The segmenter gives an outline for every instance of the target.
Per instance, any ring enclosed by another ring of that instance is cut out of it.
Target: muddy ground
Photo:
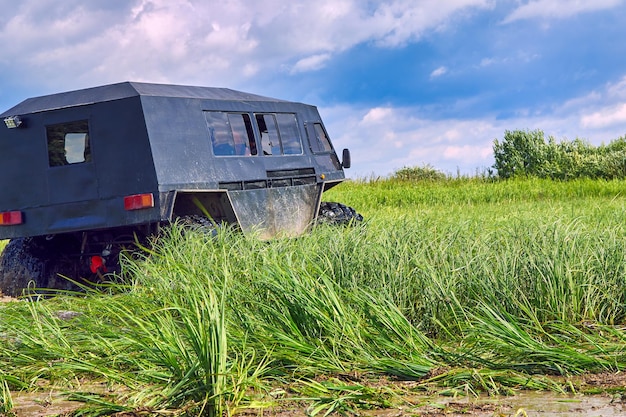
[[[382,409],[358,409],[353,413],[347,410],[343,415],[348,416],[383,417],[422,416],[435,417],[563,417],[574,416],[614,417],[626,415],[626,373],[586,374],[570,381],[578,392],[594,392],[602,394],[561,394],[550,392],[520,390],[510,396],[459,396],[453,397],[434,394],[414,394],[418,382],[407,382],[389,381],[383,378],[379,381],[368,381],[371,385],[378,388],[385,387],[396,393],[404,393],[395,398],[393,407]],[[16,392],[12,393],[14,408],[10,417],[67,416],[85,404],[68,401],[61,391],[47,391],[34,393]],[[308,417],[306,403],[286,402],[275,407],[236,413],[243,417],[261,416],[266,417]],[[92,392],[111,392],[111,388],[94,384],[80,389]],[[142,410],[141,412],[118,414],[118,417],[149,416],[149,412]],[[322,410],[317,416],[322,417],[326,411]]]
[[[407,398],[402,404],[392,408],[367,410],[357,410],[358,414],[346,413],[346,415],[360,415],[368,417],[390,417],[413,416],[444,417],[518,417],[531,416],[544,417],[591,416],[614,417],[626,415],[626,403],[622,402],[621,396],[608,394],[600,395],[561,395],[548,392],[526,392],[522,391],[513,396],[501,397],[471,397],[455,398],[436,396],[413,397]],[[14,408],[13,413],[6,416],[30,417],[68,415],[83,404],[65,400],[61,393],[47,392],[45,393],[13,393]],[[245,417],[259,416],[294,417],[307,417],[306,407],[281,407],[241,413]],[[145,411],[136,413],[123,413],[124,417],[149,415]],[[323,417],[323,411],[318,415]]]

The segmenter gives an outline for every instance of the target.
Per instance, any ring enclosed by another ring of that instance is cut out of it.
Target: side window
[[[307,125],[307,133],[311,149],[314,153],[318,153],[329,152],[333,151],[330,141],[321,123],[314,123],[311,125]]]
[[[91,150],[89,140],[88,120],[86,120],[71,122],[46,126],[47,134],[47,138],[49,162],[50,167],[58,166],[83,163],[91,161]]]
[[[249,115],[245,113],[229,113],[205,111],[205,116],[209,130],[209,134],[214,155],[219,156],[248,156],[257,154],[257,149],[251,119]]]
[[[281,155],[281,145],[277,127],[276,120],[273,114],[259,114],[255,115],[261,137],[261,146],[263,155]]]
[[[293,155],[302,154],[302,148],[300,132],[297,122],[296,115],[292,113],[273,113],[271,114],[256,114],[255,116],[261,137],[261,147],[264,155]]]
[[[276,116],[280,137],[282,143],[283,153],[287,155],[295,155],[302,154],[302,147],[300,133],[297,122],[296,115],[292,113],[278,113]]]

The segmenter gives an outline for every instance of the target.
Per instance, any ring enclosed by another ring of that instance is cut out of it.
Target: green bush
[[[434,181],[446,179],[446,175],[442,172],[427,164],[427,165],[412,167],[404,167],[398,170],[393,174],[391,178],[396,180],[405,181]]]
[[[577,178],[606,179],[617,179],[626,178],[626,137],[619,138],[606,145],[594,146],[582,139],[576,139],[572,141],[565,140],[558,142],[551,136],[546,139],[542,130],[517,130],[505,132],[504,138],[501,142],[496,139],[493,146],[495,161],[494,167],[497,171],[498,178],[527,177],[533,177],[566,180]]]

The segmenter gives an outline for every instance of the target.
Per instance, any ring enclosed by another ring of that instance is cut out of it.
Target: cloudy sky
[[[29,97],[123,81],[138,81],[224,87],[317,105],[337,148],[350,147],[354,164],[347,174],[355,179],[387,175],[402,167],[428,164],[449,174],[481,172],[493,164],[492,143],[509,129],[540,129],[558,139],[584,138],[597,146],[626,134],[626,0],[315,0],[19,0],[0,0],[0,112]]]

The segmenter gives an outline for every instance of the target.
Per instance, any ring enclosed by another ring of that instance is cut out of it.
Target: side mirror
[[[351,157],[349,149],[343,149],[342,156],[342,167],[347,169],[351,167]]]

